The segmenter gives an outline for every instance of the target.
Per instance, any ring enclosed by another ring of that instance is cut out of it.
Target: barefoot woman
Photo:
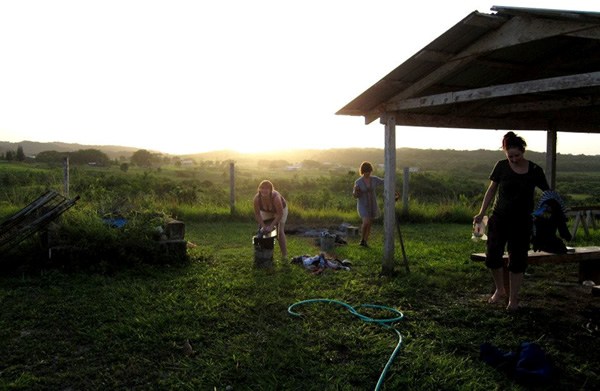
[[[357,200],[357,211],[362,220],[361,231],[361,240],[360,245],[364,247],[368,247],[368,242],[372,225],[374,220],[379,214],[379,209],[376,197],[376,188],[384,186],[384,181],[382,178],[372,175],[373,167],[370,162],[365,161],[360,164],[359,172],[361,176],[354,182],[353,195]]]
[[[492,214],[488,222],[488,236],[486,256],[486,265],[491,271],[495,285],[495,291],[488,301],[493,304],[505,299],[507,293],[504,287],[503,256],[506,246],[508,253],[509,261],[508,265],[510,289],[507,310],[517,310],[519,303],[518,294],[523,278],[523,274],[526,269],[532,224],[532,215],[534,204],[534,194],[536,186],[543,191],[550,189],[542,168],[524,157],[526,143],[524,139],[509,131],[503,138],[502,147],[507,159],[498,161],[495,166],[490,176],[491,181],[485,194],[479,214],[474,217],[474,223],[480,223],[490,203],[494,200]]]

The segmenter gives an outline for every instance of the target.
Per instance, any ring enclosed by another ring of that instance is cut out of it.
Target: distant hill
[[[290,165],[306,161],[314,161],[324,164],[336,165],[356,171],[361,162],[365,160],[369,161],[376,165],[382,165],[384,161],[384,150],[380,148],[338,148],[340,149],[287,150],[259,153],[242,153],[230,150],[224,150],[193,154],[180,155],[184,158],[191,158],[198,162],[203,161],[224,161],[231,160],[239,164],[261,165],[269,161],[280,161],[289,163]],[[496,161],[505,158],[502,150],[443,150],[404,148],[399,148],[396,153],[397,167],[413,167],[428,171],[448,171],[489,173]],[[85,149],[97,149],[107,154],[111,159],[128,158],[140,148],[109,145],[86,145],[57,142],[46,143],[29,141],[24,141],[16,143],[0,141],[0,153],[9,150],[16,150],[20,145],[28,157],[44,151],[70,152]],[[558,153],[557,158],[557,168],[559,172],[579,171],[588,172],[600,172],[600,155],[575,155]],[[526,157],[545,168],[545,153],[528,151]],[[156,151],[150,151],[156,153],[161,153]]]
[[[30,141],[12,142],[0,141],[0,153],[10,150],[16,151],[19,146],[21,146],[26,156],[34,156],[41,152],[46,151],[71,152],[84,149],[96,149],[103,152],[112,159],[117,159],[122,156],[128,158],[136,151],[140,149],[140,148],[106,145],[85,145],[73,143],[53,142],[40,142]]]
[[[265,161],[281,160],[293,164],[309,160],[337,165],[357,171],[360,164],[364,160],[369,161],[375,165],[382,165],[384,161],[384,150],[376,148],[344,148],[342,149],[312,150],[293,150],[263,153],[248,153],[244,154],[233,151],[215,151],[185,156],[197,161],[208,160],[232,160],[236,162],[247,164],[260,164]],[[502,150],[438,150],[428,149],[398,148],[396,155],[397,167],[414,167],[426,171],[442,171],[475,172],[489,174],[496,161],[506,158]],[[557,169],[562,172],[569,171],[600,171],[600,155],[581,155],[557,154]],[[546,163],[546,154],[527,150],[526,157],[545,168]]]

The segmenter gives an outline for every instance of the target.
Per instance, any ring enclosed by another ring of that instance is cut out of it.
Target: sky
[[[226,149],[249,152],[297,149],[322,149],[355,147],[384,148],[384,127],[377,121],[365,126],[363,117],[334,115],[341,108],[473,11],[490,13],[493,5],[590,11],[600,12],[600,2],[593,0],[493,1],[387,0],[103,0],[99,1],[81,0],[0,0],[0,141],[68,142],[89,145],[121,145],[179,155]],[[504,131],[487,131],[397,127],[396,146],[429,149],[499,149]],[[558,153],[600,155],[600,134],[558,134]],[[546,151],[546,133],[538,132],[517,132],[527,140],[529,150]]]

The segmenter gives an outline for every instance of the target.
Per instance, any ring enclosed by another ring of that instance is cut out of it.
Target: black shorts
[[[497,269],[504,266],[503,259],[505,248],[508,253],[508,270],[515,273],[522,273],[526,271],[532,228],[532,219],[528,216],[524,218],[508,218],[492,215],[488,222],[488,234],[486,257],[486,266],[491,269]]]

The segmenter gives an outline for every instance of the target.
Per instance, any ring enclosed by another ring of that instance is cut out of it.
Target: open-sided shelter
[[[538,130],[547,132],[546,171],[550,185],[554,188],[556,175],[557,132],[600,133],[600,13],[579,11],[492,6],[493,13],[473,12],[400,65],[341,109],[335,114],[342,115],[363,116],[367,124],[379,119],[385,126],[385,151],[384,228],[385,234],[384,247],[383,274],[392,273],[394,266],[394,200],[396,155],[396,125],[448,128],[472,128],[477,129]]]

